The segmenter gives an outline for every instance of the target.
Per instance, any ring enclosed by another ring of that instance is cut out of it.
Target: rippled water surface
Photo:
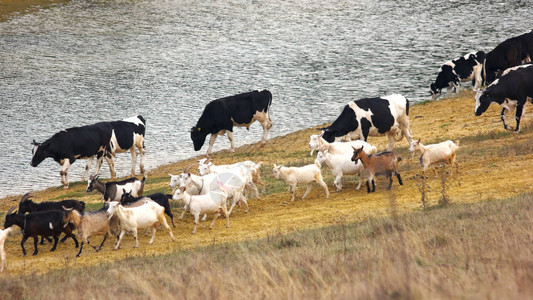
[[[0,197],[60,184],[59,165],[49,158],[36,168],[29,167],[32,140],[43,141],[61,129],[103,121],[122,119],[141,113],[147,121],[147,169],[195,155],[187,130],[194,125],[206,103],[214,99],[254,89],[269,89],[273,95],[272,117],[274,122],[271,137],[333,120],[348,101],[363,97],[399,93],[416,102],[428,99],[430,84],[442,63],[473,50],[489,50],[505,39],[533,29],[532,6],[530,1],[304,1],[209,1],[141,0],[131,1],[78,0],[55,5],[23,15],[13,16],[0,24],[0,114],[2,122],[1,134]],[[237,145],[260,141],[261,127],[256,122],[249,132],[237,127],[235,135]],[[130,164],[129,154],[120,154],[117,164],[119,176],[127,176]],[[70,181],[79,181],[85,163],[82,159],[70,168]],[[225,137],[217,141],[216,149],[229,148],[229,143]],[[106,165],[100,173],[105,177],[110,176]]]

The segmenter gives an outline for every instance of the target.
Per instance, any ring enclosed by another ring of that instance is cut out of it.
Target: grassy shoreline
[[[0,22],[4,22],[8,20],[15,15],[21,15],[34,12],[40,9],[49,7],[56,4],[70,2],[70,0],[2,0],[0,3]]]

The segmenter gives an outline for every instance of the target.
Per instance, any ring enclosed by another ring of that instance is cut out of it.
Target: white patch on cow
[[[529,64],[525,64],[527,65],[521,65],[509,68],[505,70],[502,74],[503,77],[505,75],[512,71],[523,68],[533,67],[533,65]]]
[[[138,126],[144,126],[144,123],[136,116],[132,117],[124,119],[123,120],[123,121],[133,123]]]
[[[473,51],[471,52],[470,52],[466,54],[463,56],[465,60],[468,60],[472,54],[473,55],[475,56],[477,52]]]
[[[35,145],[32,152],[33,153],[32,158],[34,156],[37,151],[39,147],[40,146]]]
[[[475,99],[475,111],[477,111],[480,105],[480,98],[484,91],[485,90],[479,90],[476,92]]]
[[[50,230],[53,230],[53,226],[51,222],[49,222],[49,226]]]

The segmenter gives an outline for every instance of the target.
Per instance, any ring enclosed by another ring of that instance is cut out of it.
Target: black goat
[[[145,196],[138,197],[134,197],[129,193],[123,190],[123,194],[120,200],[121,205],[126,205],[131,204],[138,201],[142,199],[148,198],[153,201],[162,206],[164,209],[165,214],[169,216],[171,219],[171,221],[174,228],[175,226],[173,219],[173,215],[170,208],[169,199],[172,199],[172,195],[169,194],[157,193]]]
[[[62,210],[63,207],[68,208],[72,208],[77,211],[81,214],[85,208],[85,202],[71,199],[54,202],[49,201],[45,202],[36,203],[31,200],[33,196],[29,193],[25,193],[19,203],[19,207],[18,212],[20,214],[31,213],[44,211],[57,210]]]
[[[25,193],[19,203],[18,214],[32,213],[39,212],[55,210],[63,210],[63,208],[72,208],[82,214],[85,208],[85,202],[71,199],[54,202],[49,201],[45,202],[36,203],[31,200],[33,196],[29,193]],[[52,241],[47,236],[43,236],[40,243],[42,246],[44,243],[44,237],[50,242]],[[69,224],[71,231],[75,229],[73,225]],[[63,242],[66,240],[68,236],[66,236],[60,241]]]
[[[13,225],[19,226],[22,230],[23,237],[21,243],[23,254],[26,255],[24,244],[29,237],[33,237],[34,241],[34,251],[33,255],[37,255],[38,250],[37,246],[38,236],[53,236],[54,244],[50,252],[55,251],[61,233],[64,233],[73,239],[77,249],[79,244],[71,229],[67,224],[65,220],[72,213],[72,209],[68,210],[57,210],[33,213],[25,215],[19,214],[17,212],[11,213],[16,208],[14,207],[7,212],[4,224],[4,228],[7,228]]]

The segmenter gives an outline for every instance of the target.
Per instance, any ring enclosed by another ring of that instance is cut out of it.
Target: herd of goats
[[[143,196],[146,176],[141,179],[133,177],[120,181],[100,181],[98,174],[88,177],[87,192],[98,191],[104,201],[103,207],[95,211],[85,211],[85,202],[72,199],[59,201],[34,202],[30,193],[24,194],[17,207],[10,208],[5,217],[4,229],[0,231],[0,251],[1,259],[0,270],[4,270],[6,262],[4,246],[7,237],[15,225],[21,228],[22,236],[21,246],[23,254],[27,255],[23,244],[32,236],[34,244],[33,255],[37,255],[39,237],[42,245],[45,239],[53,243],[52,252],[56,249],[61,233],[65,234],[63,241],[71,237],[79,248],[78,257],[82,254],[83,246],[89,243],[98,253],[109,236],[117,237],[114,249],[118,249],[125,234],[130,231],[138,248],[138,229],[147,228],[151,231],[150,245],[154,242],[157,225],[164,227],[174,241],[174,236],[165,216],[169,217],[174,227],[174,218],[170,206],[170,201],[180,202],[185,206],[180,218],[188,211],[194,218],[193,235],[201,221],[206,220],[208,213],[215,214],[209,228],[213,228],[218,216],[225,215],[227,228],[231,213],[236,205],[243,205],[248,213],[247,199],[265,193],[265,183],[261,178],[261,162],[244,161],[229,165],[215,165],[209,155],[198,161],[198,175],[190,173],[191,165],[178,175],[169,174],[171,194],[157,193]],[[365,179],[368,193],[375,191],[374,178],[379,175],[385,176],[389,181],[387,189],[391,188],[394,175],[402,186],[402,180],[397,168],[401,158],[391,151],[394,143],[404,137],[410,143],[409,152],[419,153],[424,177],[427,169],[432,166],[436,176],[435,164],[447,163],[458,168],[456,157],[459,143],[449,140],[437,144],[425,145],[419,140],[413,139],[409,127],[408,115],[409,103],[403,96],[394,95],[379,98],[355,100],[346,105],[340,117],[319,134],[310,136],[311,155],[317,150],[315,163],[299,167],[290,167],[273,165],[272,176],[287,183],[294,202],[297,184],[308,185],[302,199],[308,195],[314,182],[319,183],[329,199],[329,192],[321,171],[323,164],[329,168],[334,178],[333,184],[338,192],[343,188],[342,177],[346,175],[359,175],[358,191]],[[512,94],[518,90],[527,99],[533,98],[533,65],[515,66],[501,72],[499,79],[494,80],[487,88],[476,95],[476,116],[480,107],[496,102],[503,106],[502,119],[507,130],[504,115],[507,110],[518,108],[521,100]],[[385,135],[389,138],[388,151],[377,153],[377,148],[366,142],[368,135]],[[262,112],[265,124],[272,126],[264,108],[256,111],[254,117],[245,122],[232,124],[236,126],[250,126]],[[89,238],[95,235],[104,235],[98,247],[90,243]],[[513,82],[511,94],[504,94],[502,87],[508,80]],[[191,131],[191,138],[196,133],[207,129],[206,125],[196,125]],[[211,133],[213,143],[217,134],[223,134],[227,129],[219,128],[202,136]],[[379,117],[385,120],[394,119],[394,124],[384,124]],[[81,244],[72,232],[77,229]],[[271,104],[271,99],[266,99],[267,106]],[[447,84],[454,85],[456,81],[452,80]],[[234,101],[246,101],[230,97]],[[353,126],[353,119],[358,123]],[[43,146],[46,142],[35,146]]]

